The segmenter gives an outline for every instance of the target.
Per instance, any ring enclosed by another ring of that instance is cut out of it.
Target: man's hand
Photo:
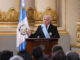
[[[28,31],[26,32],[29,37],[31,35],[31,31],[30,30],[26,30]]]

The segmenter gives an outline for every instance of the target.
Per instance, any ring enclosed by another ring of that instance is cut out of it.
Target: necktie
[[[46,28],[47,30],[47,25]]]

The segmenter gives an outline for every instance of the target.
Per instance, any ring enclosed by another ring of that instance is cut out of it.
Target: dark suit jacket
[[[59,38],[60,36],[57,30],[57,27],[51,24],[50,25],[48,29],[48,33],[49,33],[51,38]],[[30,38],[37,38],[37,37],[41,38],[45,38],[44,33],[43,33],[41,25],[39,26],[38,27],[37,31],[33,34],[30,35]]]

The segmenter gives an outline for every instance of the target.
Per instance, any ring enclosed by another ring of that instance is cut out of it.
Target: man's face
[[[49,23],[50,25],[50,20],[48,16],[45,16],[43,19],[43,23],[47,26]]]

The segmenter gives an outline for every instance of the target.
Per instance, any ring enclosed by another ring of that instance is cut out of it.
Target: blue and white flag
[[[17,44],[16,43],[17,47],[17,50],[20,51],[25,49],[26,47],[25,48],[26,44],[26,43],[25,39],[28,38],[28,34],[27,36],[26,32],[29,28],[27,17],[25,7],[25,0],[21,0],[21,3],[19,16],[19,20],[17,28],[17,42],[16,40]]]

